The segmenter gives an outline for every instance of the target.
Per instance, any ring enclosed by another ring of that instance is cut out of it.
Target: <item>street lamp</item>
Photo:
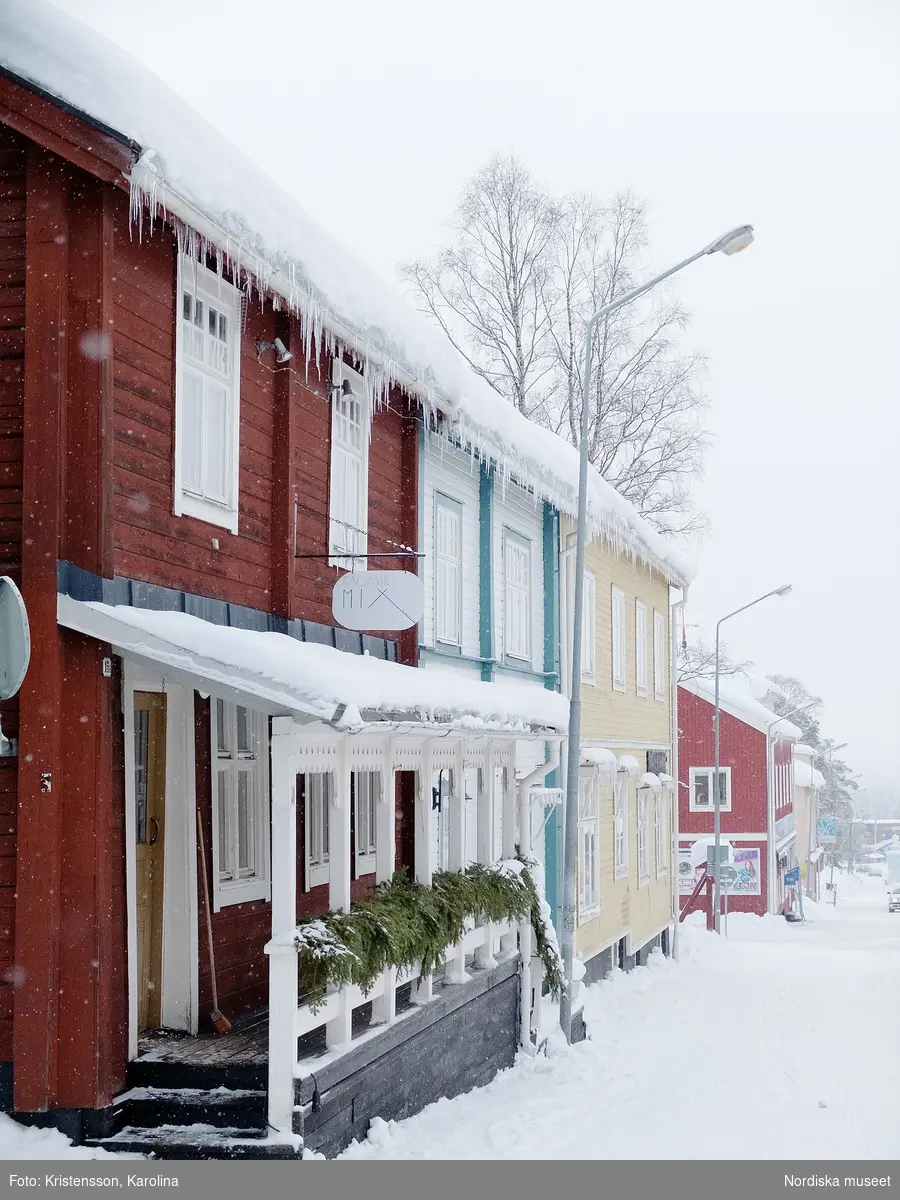
[[[564,968],[564,979],[560,1005],[560,1025],[567,1041],[571,1040],[572,975],[575,937],[575,892],[578,804],[578,784],[580,764],[580,704],[582,625],[584,589],[589,451],[589,402],[592,349],[595,332],[600,322],[617,310],[632,302],[700,258],[720,252],[730,256],[747,248],[753,242],[753,226],[745,225],[732,229],[676,265],[606,304],[591,316],[587,323],[584,336],[581,422],[571,674],[570,711],[564,817],[564,865],[561,948]]]
[[[791,585],[785,585],[770,591],[724,616],[717,622],[715,642],[715,688],[714,711],[714,773],[713,778],[715,869],[714,886],[714,922],[716,934],[720,932],[721,878],[721,799],[720,776],[720,629],[724,622],[773,596],[783,597],[791,592]]]
[[[827,890],[834,891],[834,873],[835,859],[837,850],[836,831],[837,810],[833,777],[833,759],[834,753],[847,747],[848,743],[829,746],[827,752],[829,764],[828,787],[831,801],[832,815],[835,821],[835,840],[831,847],[830,880]]]

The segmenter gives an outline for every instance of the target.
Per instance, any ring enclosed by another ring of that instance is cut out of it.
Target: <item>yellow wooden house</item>
[[[675,554],[666,554],[663,541],[640,524],[637,542],[598,537],[587,545],[581,685],[581,756],[577,866],[576,955],[586,966],[586,982],[601,978],[613,967],[627,968],[644,963],[654,946],[669,953],[677,892],[674,865],[676,802],[674,787],[672,653],[670,631],[670,592],[686,583],[684,566]],[[571,691],[571,649],[575,527],[563,521],[560,544],[561,673],[565,692]]]

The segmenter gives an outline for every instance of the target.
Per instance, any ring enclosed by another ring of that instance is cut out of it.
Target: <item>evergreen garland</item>
[[[525,863],[519,859],[489,867],[474,863],[460,872],[436,871],[430,887],[412,881],[399,871],[389,883],[378,884],[368,897],[352,904],[349,912],[334,912],[301,921],[296,931],[300,976],[306,1000],[315,1012],[323,1005],[327,988],[356,984],[366,995],[386,967],[407,968],[420,961],[422,975],[433,971],[447,949],[464,938],[466,918],[479,918],[497,923],[530,919],[535,935],[536,950],[544,962],[546,980],[553,995],[558,996],[562,980],[556,939]]]

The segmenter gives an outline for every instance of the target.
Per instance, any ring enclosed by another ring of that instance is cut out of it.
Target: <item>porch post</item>
[[[520,1028],[519,1035],[520,1045],[527,1053],[534,1054],[534,1046],[531,1035],[532,1024],[536,1019],[535,1010],[540,1006],[535,1002],[532,963],[534,939],[530,921],[527,917],[519,924],[520,982]],[[521,782],[518,786],[518,840],[520,855],[527,859],[531,857],[532,844],[531,833],[531,809],[530,784]]]
[[[490,866],[493,860],[492,836],[495,796],[494,780],[496,759],[494,742],[488,742],[483,757],[483,764],[478,776],[476,829],[477,833],[476,850],[477,861],[484,866]],[[478,967],[482,969],[495,967],[497,963],[493,953],[493,936],[490,921],[483,923],[485,927],[485,942],[476,949],[475,960]]]
[[[432,749],[430,740],[422,744],[415,799],[415,836],[414,857],[416,882],[430,887],[432,877],[431,862],[432,782]],[[413,1001],[419,1004],[426,1003],[433,998],[433,975],[420,975],[414,989]]]
[[[453,770],[453,784],[449,802],[449,871],[460,872],[465,865],[465,816],[466,810],[465,783],[466,748],[464,740],[460,739],[457,744]],[[470,977],[466,971],[465,952],[464,944],[460,944],[453,958],[447,963],[446,982],[453,984],[462,984],[468,982]]]
[[[392,879],[396,865],[396,798],[394,768],[394,739],[388,739],[381,768],[381,791],[376,813],[376,883],[388,882]],[[372,1001],[371,1024],[387,1024],[393,1021],[396,1015],[396,967],[388,966],[383,973],[383,994]]]
[[[351,904],[351,780],[349,735],[344,734],[339,739],[329,804],[329,906],[332,911],[348,912]],[[352,1010],[350,1006],[348,990],[344,988],[340,992],[339,1014],[326,1025],[326,1043],[328,1047],[350,1043],[352,1033]]]
[[[298,963],[296,946],[290,938],[296,928],[296,758],[293,745],[294,723],[290,717],[274,717],[272,725],[271,752],[271,793],[272,847],[271,851],[272,893],[272,942],[266,947],[269,959],[268,1096],[268,1124],[281,1132],[292,1132],[294,1100],[294,1070],[297,1054]]]
[[[516,745],[514,741],[505,756],[502,808],[502,840],[501,855],[504,860],[513,860],[516,854],[516,792],[515,769]],[[500,941],[500,949],[502,957],[509,957],[517,954],[517,933],[513,932],[502,937]]]

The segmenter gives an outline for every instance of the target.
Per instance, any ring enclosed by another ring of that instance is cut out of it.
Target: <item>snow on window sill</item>
[[[175,515],[182,515],[201,520],[213,525],[227,529],[234,534],[238,534],[238,514],[237,509],[217,504],[213,502],[183,491],[175,508]]]

